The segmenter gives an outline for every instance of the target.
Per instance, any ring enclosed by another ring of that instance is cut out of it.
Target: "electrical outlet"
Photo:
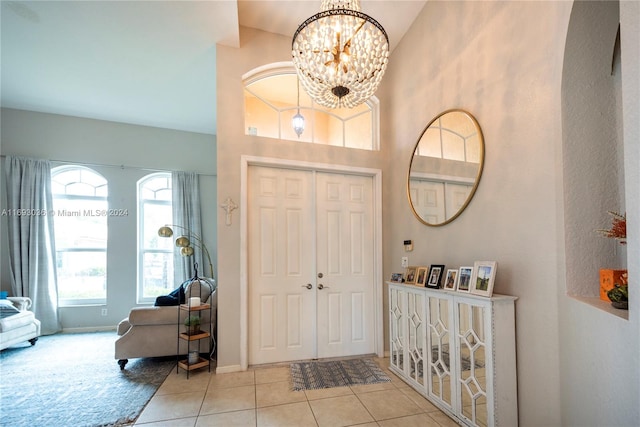
[[[403,268],[407,268],[408,266],[408,257],[402,257],[401,261],[401,265]]]
[[[105,308],[104,307],[101,311],[101,315],[103,316],[107,316],[107,309]]]

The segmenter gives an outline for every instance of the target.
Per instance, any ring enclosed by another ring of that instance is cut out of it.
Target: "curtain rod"
[[[66,164],[75,164],[83,166],[98,167],[104,167],[124,169],[130,169],[143,171],[156,172],[172,172],[171,170],[163,169],[146,168],[142,167],[122,165],[105,164],[97,163],[93,163],[73,161],[62,160],[52,159],[48,159],[50,162]],[[195,173],[200,176],[217,177],[217,174],[205,173],[196,171]],[[8,156],[3,154],[4,155],[0,155],[1,158],[5,158]],[[26,156],[15,156],[18,157],[28,157]]]

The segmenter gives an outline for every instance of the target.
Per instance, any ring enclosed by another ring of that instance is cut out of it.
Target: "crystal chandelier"
[[[321,12],[309,18],[299,26],[293,37],[292,46],[293,62],[300,80],[308,95],[317,103],[329,108],[352,108],[364,102],[374,94],[387,67],[389,51],[389,40],[384,28],[374,19],[360,11],[360,0],[323,0]]]

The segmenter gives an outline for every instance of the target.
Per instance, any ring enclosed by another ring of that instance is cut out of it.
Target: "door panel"
[[[373,186],[372,179],[368,177],[340,174],[316,173],[317,209],[317,271],[324,275],[318,282],[318,357],[333,357],[374,353],[373,262],[373,205],[372,196]]]
[[[281,361],[312,358],[316,354],[315,329],[315,291],[304,287],[309,283],[314,283],[315,269],[314,236],[307,231],[313,229],[313,205],[314,193],[312,172],[285,170],[252,166],[249,170],[248,186],[250,205],[248,214],[249,254],[249,363],[269,363]]]
[[[375,352],[374,338],[373,275],[374,238],[373,219],[373,181],[371,177],[270,168],[251,166],[249,170],[248,188],[249,306],[249,363],[255,364],[324,357],[336,357],[371,353]]]

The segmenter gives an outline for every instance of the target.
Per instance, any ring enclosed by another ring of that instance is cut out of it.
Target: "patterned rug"
[[[290,365],[292,382],[294,391],[339,387],[354,385],[374,384],[391,381],[390,379],[378,366],[372,359],[349,359],[349,360],[293,363]]]
[[[114,357],[114,343],[117,337],[115,332],[58,334],[40,337],[34,347],[27,342],[0,351],[0,406],[2,414],[0,425],[16,427],[46,427],[119,426],[132,424],[147,403],[175,366],[176,357],[131,359],[125,370],[121,371]]]

